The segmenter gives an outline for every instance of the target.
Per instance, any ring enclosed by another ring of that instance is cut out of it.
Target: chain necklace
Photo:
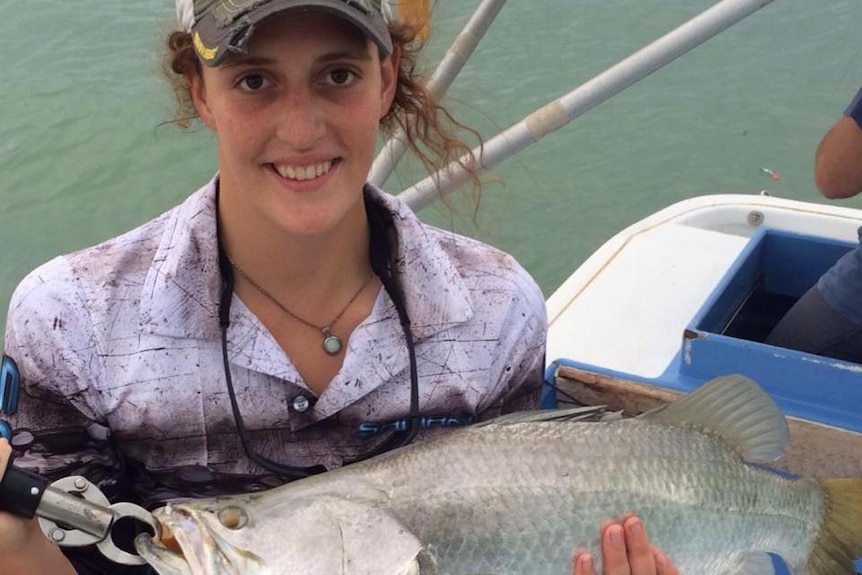
[[[241,268],[231,260],[227,258],[231,266],[246,280],[264,296],[291,317],[305,325],[320,331],[323,335],[322,347],[326,354],[333,356],[337,355],[342,349],[342,340],[331,332],[334,326],[360,294],[369,284],[374,276],[373,271],[371,271],[363,284],[346,304],[332,321],[328,325],[322,326],[317,325],[305,320],[294,313],[282,304],[272,295],[255,281]]]

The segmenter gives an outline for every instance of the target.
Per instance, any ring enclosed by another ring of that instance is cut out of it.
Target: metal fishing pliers
[[[124,502],[111,504],[105,495],[97,487],[82,476],[69,476],[53,482],[43,476],[8,465],[0,483],[0,509],[28,519],[37,516],[41,528],[48,538],[63,547],[80,547],[94,545],[105,557],[114,562],[127,565],[140,565],[145,563],[140,556],[129,553],[117,547],[112,538],[112,530],[118,519],[129,517],[142,522],[150,527],[156,536],[160,535],[159,525],[150,513],[140,506]],[[4,355],[0,361],[0,414],[6,413],[11,414],[17,410],[19,378],[18,368],[12,358]],[[0,435],[11,440],[12,430],[6,421],[0,419]]]
[[[145,563],[140,556],[122,550],[114,543],[111,532],[118,519],[129,517],[149,525],[155,536],[160,536],[160,527],[150,512],[139,506],[128,502],[110,503],[106,496],[93,484],[82,476],[69,476],[50,483],[47,478],[9,465],[0,481],[0,509],[25,518],[37,516],[41,528],[49,539],[63,547],[80,547],[94,545],[105,557],[114,562],[126,565],[141,565]]]

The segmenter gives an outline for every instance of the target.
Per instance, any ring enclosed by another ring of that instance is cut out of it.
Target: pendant
[[[341,351],[342,345],[341,339],[332,334],[329,327],[328,327],[321,330],[324,336],[323,344],[324,352],[331,356],[335,356]]]

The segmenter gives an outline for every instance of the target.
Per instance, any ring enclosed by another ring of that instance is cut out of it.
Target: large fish
[[[148,534],[137,537],[136,549],[162,575],[393,575],[438,574],[563,575],[569,572],[572,549],[579,541],[595,553],[599,521],[631,511],[641,515],[654,543],[664,549],[685,575],[764,575],[774,573],[768,551],[781,555],[795,575],[850,575],[853,557],[862,553],[862,479],[791,479],[755,464],[779,457],[789,435],[786,421],[771,399],[754,382],[742,376],[726,376],[711,381],[680,400],[641,417],[610,422],[574,422],[557,419],[559,411],[518,414],[479,424],[360,463],[264,492],[171,504],[154,512],[157,518],[174,537],[182,553],[175,553]]]

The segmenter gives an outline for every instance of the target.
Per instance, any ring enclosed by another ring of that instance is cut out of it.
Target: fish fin
[[[770,396],[748,377],[738,374],[713,378],[679,400],[643,414],[639,417],[654,421],[692,426],[716,432],[732,443],[745,461],[756,463],[773,461],[782,455],[788,439],[789,431],[786,419]]]
[[[547,409],[522,411],[510,413],[488,420],[476,423],[472,427],[501,424],[505,425],[521,423],[551,421],[564,421],[568,422],[590,420],[597,420],[607,413],[605,406],[582,406],[564,409]]]
[[[862,479],[824,479],[819,481],[826,493],[826,508],[818,535],[808,562],[809,572],[813,575],[849,574],[854,572],[853,559],[862,555],[862,490]]]
[[[424,546],[414,533],[384,508],[374,506],[336,496],[319,496],[309,503],[307,511],[309,518],[322,524],[321,518],[325,518],[331,530],[327,533],[339,542],[338,562],[351,565],[350,573],[357,575],[419,575],[418,557]],[[369,552],[369,533],[375,533],[387,544],[376,546],[373,553]],[[320,541],[323,532],[310,534],[309,544],[298,550],[303,553]],[[291,517],[299,525],[303,524],[301,518]]]
[[[776,575],[776,570],[775,565],[771,556],[765,552],[751,552],[742,554],[738,568],[732,572],[732,575]]]

